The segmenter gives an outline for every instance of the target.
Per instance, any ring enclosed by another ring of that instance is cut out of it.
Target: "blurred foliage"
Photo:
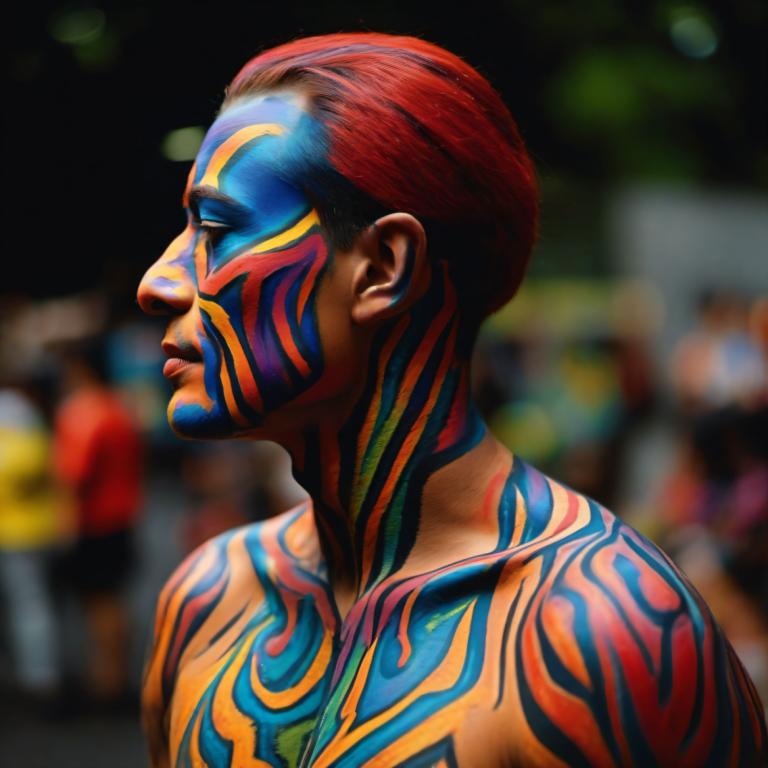
[[[737,0],[720,6],[664,1],[643,3],[584,0],[578,3],[526,4],[525,22],[539,49],[538,58],[550,56],[555,63],[541,84],[539,104],[547,122],[554,147],[550,160],[561,171],[586,179],[717,182],[768,185],[768,165],[766,149],[766,24],[768,5],[756,0]],[[510,4],[510,15],[517,15],[523,3]]]
[[[553,82],[547,94],[548,108],[564,139],[579,146],[592,157],[601,158],[604,173],[617,177],[668,178],[689,178],[700,175],[706,160],[695,140],[704,123],[718,124],[734,109],[733,99],[722,72],[715,67],[682,60],[673,54],[640,47],[587,52],[577,55]]]

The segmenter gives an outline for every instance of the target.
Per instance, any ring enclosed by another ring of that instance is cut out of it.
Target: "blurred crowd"
[[[100,705],[120,705],[129,690],[127,675],[128,622],[121,594],[135,561],[134,531],[142,501],[143,456],[141,434],[129,411],[109,385],[99,339],[59,345],[50,350],[56,373],[55,401],[46,401],[35,381],[18,373],[5,375],[0,392],[0,582],[10,658],[20,692],[41,705],[55,706],[65,681],[58,648],[57,603],[69,592],[77,600],[90,642],[84,660],[83,692]]]
[[[768,366],[768,302],[764,297],[751,303],[732,293],[710,293],[701,298],[695,327],[678,342],[671,365],[679,426],[677,449],[659,492],[659,537],[707,599],[756,682],[764,701],[768,701]]]
[[[134,661],[144,655],[148,638],[146,631],[160,584],[184,555],[206,539],[226,529],[267,517],[298,502],[304,494],[292,481],[288,459],[275,445],[239,442],[195,443],[179,441],[165,422],[166,383],[162,380],[159,338],[155,328],[140,323],[104,328],[93,295],[56,305],[15,300],[4,305],[0,353],[0,703],[27,707],[32,715],[56,719],[96,713],[136,716],[139,682]],[[177,517],[148,522],[145,514],[158,478],[168,478],[173,486],[171,504],[182,512]],[[160,550],[163,563],[151,564],[142,548],[142,526],[174,541]],[[153,568],[161,576],[149,588],[149,599],[138,605],[130,597],[143,571]]]

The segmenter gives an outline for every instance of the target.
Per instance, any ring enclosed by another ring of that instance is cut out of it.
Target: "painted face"
[[[317,126],[305,109],[298,94],[271,93],[250,97],[227,108],[210,127],[190,172],[183,199],[188,225],[143,277],[137,297],[145,312],[174,314],[162,345],[169,358],[163,371],[175,387],[168,408],[169,423],[178,434],[190,437],[221,437],[243,434],[260,425],[268,414],[307,390],[320,378],[323,367],[316,303],[319,285],[331,255],[328,239],[306,195],[286,180]]]

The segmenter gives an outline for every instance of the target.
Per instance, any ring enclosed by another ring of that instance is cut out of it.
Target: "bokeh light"
[[[205,134],[204,128],[200,126],[190,126],[173,130],[167,133],[162,142],[162,154],[168,159],[172,161],[179,162],[189,161],[194,159]]]
[[[678,50],[686,56],[697,59],[703,59],[712,56],[718,48],[718,36],[710,19],[700,10],[691,6],[674,9],[671,15],[670,24],[670,35],[673,43]]]

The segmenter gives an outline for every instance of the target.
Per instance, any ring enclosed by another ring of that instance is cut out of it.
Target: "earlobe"
[[[398,212],[381,217],[369,229],[360,244],[361,262],[355,282],[355,296],[352,310],[354,322],[363,324],[385,319],[408,309],[425,291],[430,279],[426,237],[422,224],[410,214]]]

